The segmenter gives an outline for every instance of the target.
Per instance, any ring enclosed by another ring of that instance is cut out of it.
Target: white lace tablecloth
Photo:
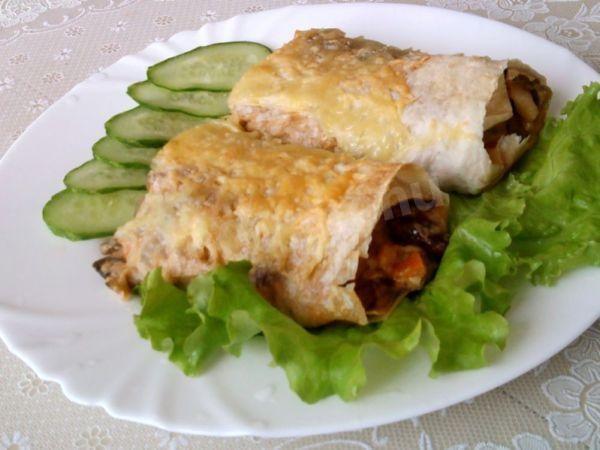
[[[57,449],[181,449],[186,448],[313,449],[524,450],[541,450],[569,448],[600,450],[600,321],[560,354],[515,381],[468,402],[415,419],[361,431],[293,439],[219,438],[180,435],[111,418],[100,408],[78,406],[68,401],[58,386],[41,380],[0,343],[0,450]],[[307,1],[241,0],[231,1],[155,0],[0,0],[0,157],[23,131],[40,113],[77,83],[126,54],[137,52],[150,43],[162,40],[181,30],[196,29],[206,22],[226,19],[233,15],[292,4],[319,3]],[[571,50],[596,68],[600,68],[600,1],[593,0],[418,0],[419,3],[465,11],[505,22],[538,34]]]

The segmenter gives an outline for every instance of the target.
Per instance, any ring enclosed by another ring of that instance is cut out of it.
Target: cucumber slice
[[[157,86],[148,81],[132,84],[128,89],[128,93],[135,101],[144,106],[151,108],[156,108],[169,111],[178,111],[201,117],[218,117],[227,114],[229,111],[227,104],[228,92],[216,92],[203,90],[185,91],[174,91]]]
[[[157,111],[142,107],[138,107],[112,117],[105,125],[106,131],[109,136],[126,144],[134,146],[142,146],[159,147],[176,135],[185,130],[193,127],[205,121],[206,119],[178,112]]]
[[[125,167],[138,168],[149,167],[153,158],[160,149],[148,147],[132,147],[109,137],[104,137],[93,145],[92,150],[95,158],[117,167]]]
[[[215,91],[231,90],[234,85],[248,68],[262,60],[271,53],[270,49],[260,44],[251,42],[226,42],[200,47],[166,60],[153,66],[148,69],[148,78],[156,85],[175,90],[201,89]]]
[[[146,192],[137,190],[122,190],[110,193],[96,194],[77,192],[68,189],[55,194],[44,207],[42,215],[46,224],[55,235],[74,240],[88,239],[112,235],[117,228],[134,217],[136,211]]]
[[[109,192],[122,189],[141,189],[145,188],[148,169],[144,168],[119,168],[98,160],[91,160],[72,170],[64,177],[64,182],[67,187],[73,190],[83,191],[91,193]]]

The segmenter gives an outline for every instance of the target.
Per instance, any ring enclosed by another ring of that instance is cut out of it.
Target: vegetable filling
[[[446,222],[447,208],[434,205],[424,205],[422,201],[412,199],[397,204],[383,213],[374,229],[368,252],[368,258],[360,258],[355,284],[355,290],[369,316],[383,319],[394,307],[400,298],[412,292],[420,290],[432,276],[446,247],[448,240]]]
[[[508,169],[519,157],[523,153],[535,143],[531,138],[526,144],[524,140],[530,136],[537,136],[543,126],[551,92],[549,88],[541,83],[539,79],[527,73],[525,68],[508,68],[499,80],[498,87],[487,106],[487,112],[484,124],[485,131],[483,137],[484,145],[493,163]]]

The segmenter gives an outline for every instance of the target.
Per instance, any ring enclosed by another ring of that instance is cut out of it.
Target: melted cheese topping
[[[403,70],[403,64],[418,64],[418,61],[404,61],[397,58],[403,53],[397,49],[363,39],[347,39],[339,30],[327,30],[323,32],[312,32],[298,33],[296,38],[247,73],[235,88],[230,97],[232,103],[257,104],[269,107],[285,106],[285,110],[300,112],[315,117],[322,128],[329,135],[335,137],[339,146],[358,156],[368,154],[383,160],[391,160],[397,148],[396,143],[406,141],[408,134],[404,127],[389,124],[400,124],[404,108],[411,98]]]
[[[257,139],[257,133],[242,132],[235,126],[220,122],[214,122],[172,140],[156,157],[154,167],[161,171],[168,167],[178,167],[176,172],[171,171],[168,175],[177,178],[171,181],[178,184],[177,189],[181,191],[200,188],[204,190],[213,189],[222,199],[237,198],[242,194],[244,199],[256,209],[267,212],[295,212],[302,208],[315,207],[328,207],[344,198],[354,182],[364,181],[365,175],[363,167],[347,156],[336,157],[324,150],[310,149],[296,145],[283,145],[273,141]],[[165,180],[159,176],[161,186],[165,187]],[[244,164],[236,164],[242,160]]]

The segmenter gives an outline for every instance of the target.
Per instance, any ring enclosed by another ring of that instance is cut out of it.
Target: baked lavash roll
[[[416,166],[355,159],[346,155],[258,138],[257,133],[247,132],[226,121],[213,121],[189,130],[172,139],[154,158],[148,180],[148,191],[135,217],[118,229],[112,239],[102,246],[106,256],[94,264],[110,286],[125,295],[152,270],[159,267],[167,280],[183,286],[196,276],[233,261],[248,260],[252,263],[251,277],[258,291],[275,306],[304,326],[317,326],[336,321],[362,324],[385,317],[402,297],[423,287],[432,274],[445,247],[448,197],[437,188],[425,171]]]
[[[517,60],[493,60],[489,58],[459,55],[430,55],[417,51],[399,49],[362,38],[349,38],[338,29],[315,29],[296,32],[294,39],[249,70],[235,86],[229,98],[229,106],[235,119],[248,130],[257,130],[288,142],[324,148],[387,162],[414,163],[425,167],[442,189],[475,194],[495,182],[535,141],[543,125],[551,95],[544,77]]]

